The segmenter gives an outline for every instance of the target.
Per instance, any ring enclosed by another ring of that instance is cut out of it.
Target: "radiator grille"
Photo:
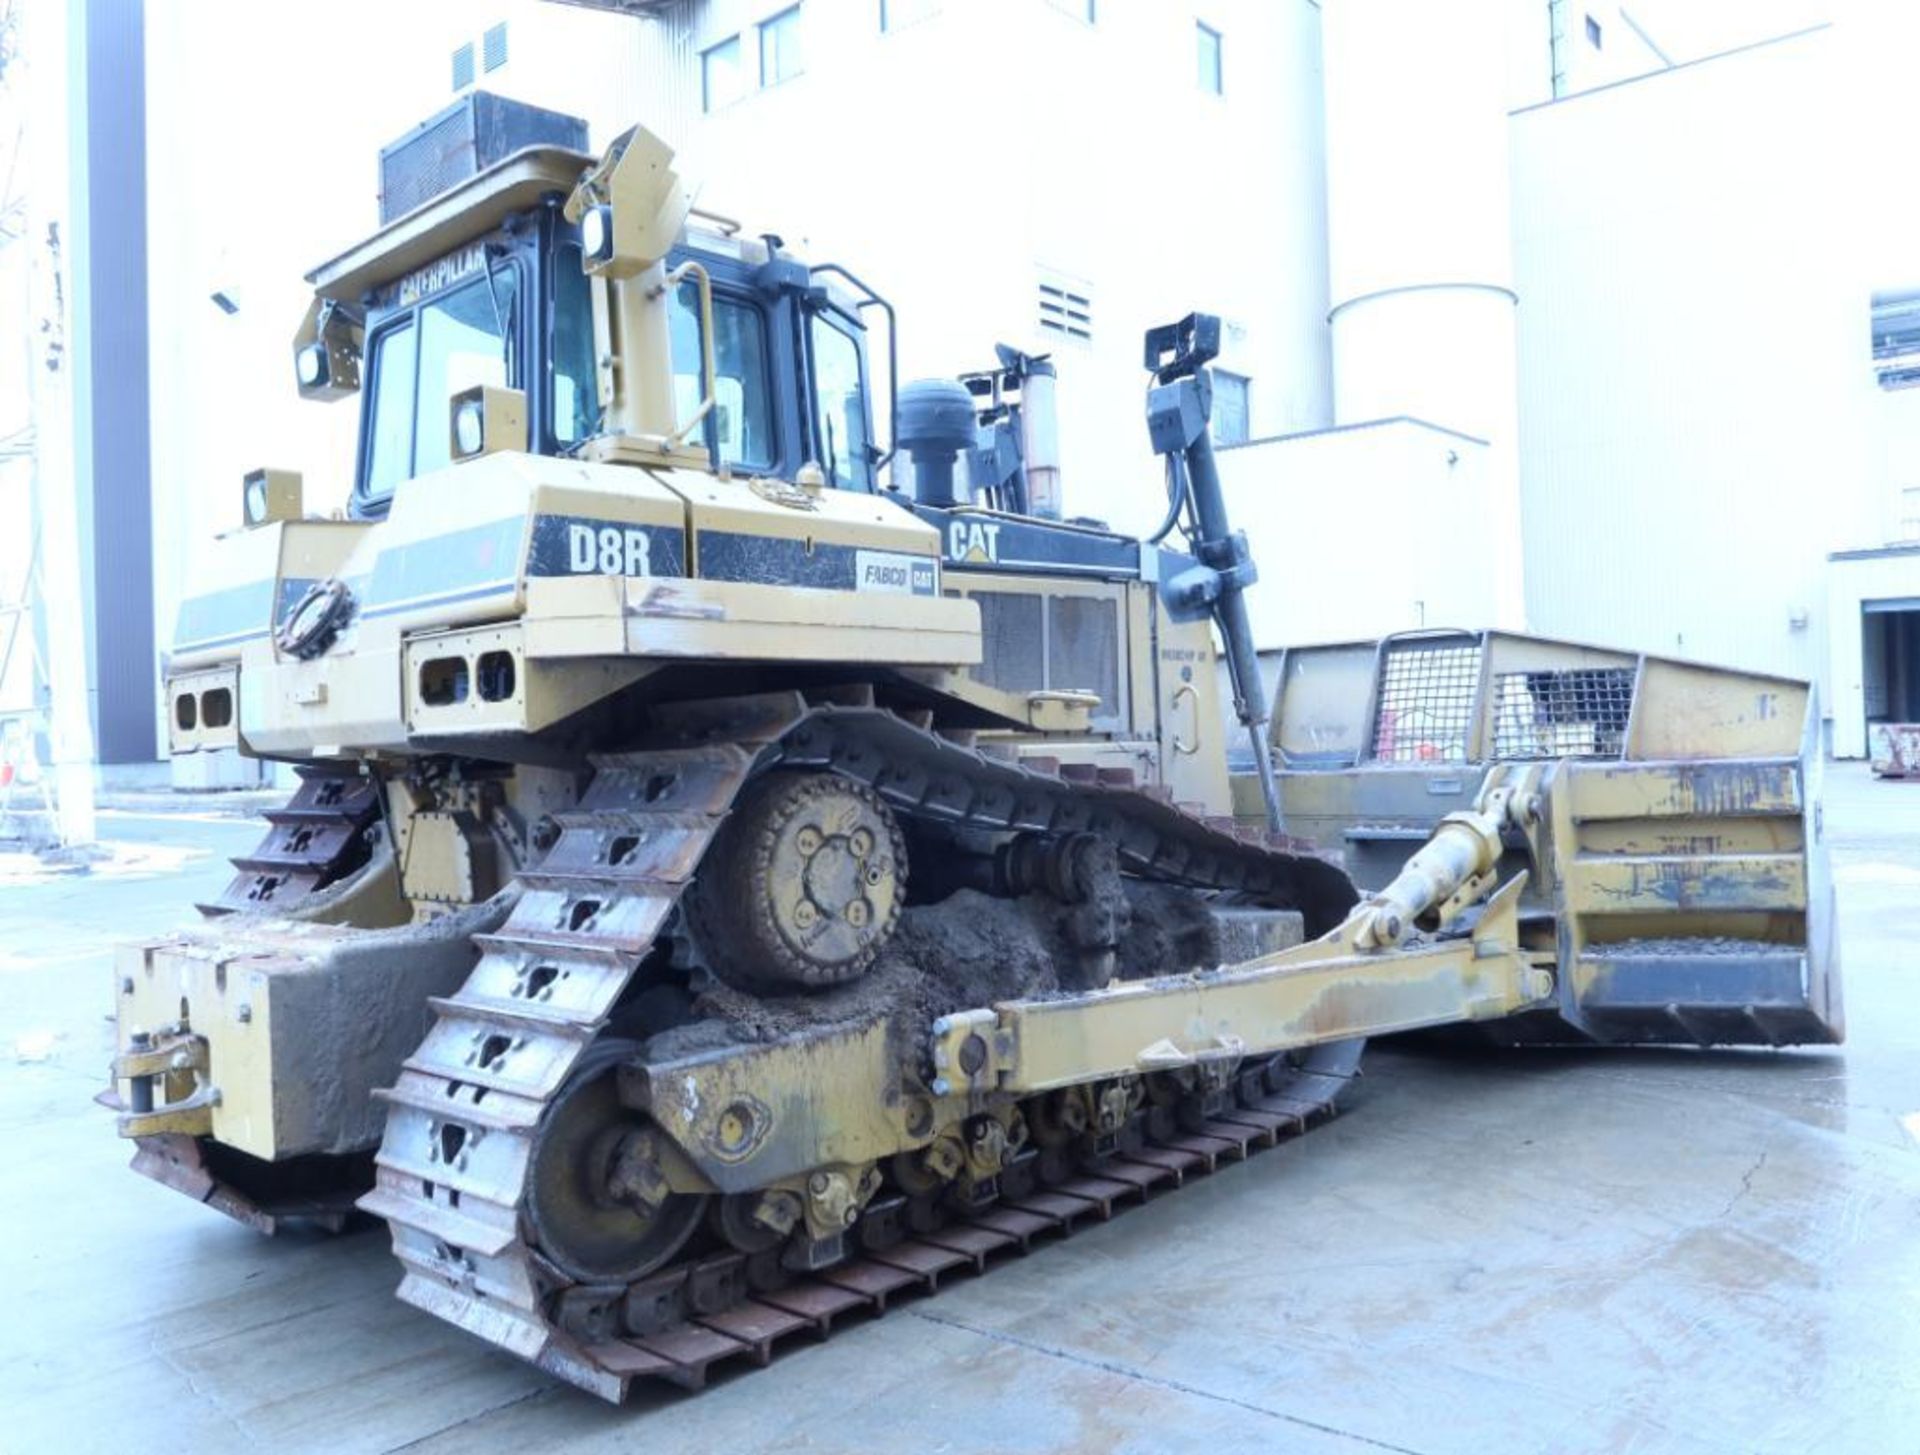
[[[1093,715],[1104,719],[1116,715],[1119,709],[1119,635],[1117,602],[1107,598],[1059,596],[1049,600],[1049,641],[1048,686],[1055,690],[1090,691],[1099,695],[1100,705]]]
[[[1480,670],[1480,644],[1409,642],[1390,646],[1382,672],[1373,738],[1373,758],[1393,762],[1462,762],[1467,759],[1472,717]]]
[[[396,149],[382,157],[382,223],[403,215],[461,182],[476,171],[470,114],[463,108],[446,115],[421,130],[403,151]],[[471,47],[467,63],[471,69]]]
[[[1120,676],[1120,624],[1118,603],[1110,598],[1069,596],[1047,597],[1032,593],[973,591],[968,596],[979,605],[983,640],[981,665],[973,671],[980,681],[1007,691],[1023,694],[1041,690],[1092,692],[1101,700],[1092,715],[1096,723],[1115,720],[1123,710]]]
[[[582,120],[521,103],[484,91],[473,92],[380,151],[380,213],[383,226],[525,147],[544,145],[583,151],[587,142],[586,124]],[[471,82],[475,57],[470,42],[456,53],[456,83],[463,55],[467,82]]]
[[[1042,689],[1045,685],[1043,603],[1038,595],[1020,593],[974,592],[971,598],[980,606],[984,657],[977,671],[982,681],[1007,691],[1023,693]]]
[[[1494,678],[1495,715],[1493,757],[1503,759],[1579,757],[1618,757],[1623,753],[1633,694],[1634,670],[1627,667],[1506,672]]]

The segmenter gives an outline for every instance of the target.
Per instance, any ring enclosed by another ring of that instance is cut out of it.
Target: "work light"
[[[461,400],[455,410],[453,423],[454,433],[454,453],[461,458],[481,453],[485,443],[485,424],[483,403],[478,397]]]
[[[297,350],[296,363],[297,376],[301,387],[309,389],[321,387],[327,382],[329,367],[327,346],[322,342],[315,342]]]
[[[614,250],[612,208],[604,204],[591,207],[581,216],[580,229],[583,252],[589,264],[603,264],[612,260]]]
[[[243,521],[249,529],[279,521],[300,519],[302,513],[303,482],[300,472],[266,468],[249,471],[243,478]]]
[[[524,452],[527,448],[527,410],[524,392],[515,389],[477,384],[454,395],[450,398],[450,454],[455,461],[465,461],[501,451]]]

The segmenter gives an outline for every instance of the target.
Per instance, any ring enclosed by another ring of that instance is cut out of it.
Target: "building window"
[[[736,35],[701,52],[701,66],[703,109],[709,113],[714,112],[738,100],[744,91],[740,41]]]
[[[1920,387],[1920,292],[1901,291],[1874,294],[1871,305],[1871,329],[1872,359],[1877,382],[1882,389],[1890,390]]]
[[[474,49],[471,43],[460,45],[452,54],[452,88],[457,93],[473,85],[475,78],[475,60]]]
[[[1569,40],[1566,28],[1566,0],[1548,0],[1550,95],[1557,99],[1566,94]]]
[[[880,24],[883,31],[889,32],[901,29],[924,20],[937,13],[940,8],[939,0],[880,0]]]
[[[1212,437],[1217,446],[1244,444],[1250,439],[1249,382],[1247,377],[1216,369],[1213,373]]]
[[[1603,34],[1601,25],[1590,15],[1586,15],[1585,20],[1586,36],[1591,46],[1596,50],[1602,49],[1603,43]]]
[[[1202,91],[1215,95],[1223,95],[1222,37],[1220,33],[1203,23],[1197,23],[1197,51],[1198,85]]]
[[[803,71],[800,27],[801,7],[796,5],[762,22],[759,27],[760,63],[760,82],[763,87],[770,87],[799,75]]]
[[[1038,283],[1038,321],[1042,329],[1080,341],[1091,342],[1091,308],[1090,289],[1084,284],[1068,281],[1056,276],[1043,276]]]
[[[507,42],[507,24],[503,22],[491,27],[484,32],[482,40],[482,57],[483,69],[490,73],[505,66],[508,57]]]

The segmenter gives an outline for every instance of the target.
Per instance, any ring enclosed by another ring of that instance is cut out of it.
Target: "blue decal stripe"
[[[430,603],[496,590],[501,571],[517,573],[522,558],[526,516],[517,515],[382,550],[376,559],[367,595],[365,615],[377,615]]]
[[[173,653],[182,653],[239,644],[248,641],[267,636],[269,632],[265,628],[220,637],[198,638],[188,641],[175,641],[170,649]]]
[[[511,577],[466,590],[410,599],[367,609],[359,613],[360,618],[373,618],[421,610],[430,607],[450,605],[497,595],[507,595],[513,592],[517,583],[515,578]]]
[[[230,645],[268,635],[315,583],[315,578],[286,577],[281,581],[276,602],[271,580],[263,580],[225,591],[182,601],[172,651],[199,650]],[[218,634],[189,638],[183,636],[189,621],[204,632],[217,621]],[[261,603],[273,603],[263,618],[258,614]],[[243,620],[259,623],[242,626]],[[235,600],[221,605],[227,597]]]

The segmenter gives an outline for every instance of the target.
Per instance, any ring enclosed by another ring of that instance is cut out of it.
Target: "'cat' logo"
[[[955,520],[948,526],[948,557],[957,561],[998,562],[997,540],[1001,525],[996,522]]]
[[[650,538],[644,530],[633,527],[572,525],[568,527],[569,551],[569,569],[575,573],[594,573],[622,576],[650,576]]]

